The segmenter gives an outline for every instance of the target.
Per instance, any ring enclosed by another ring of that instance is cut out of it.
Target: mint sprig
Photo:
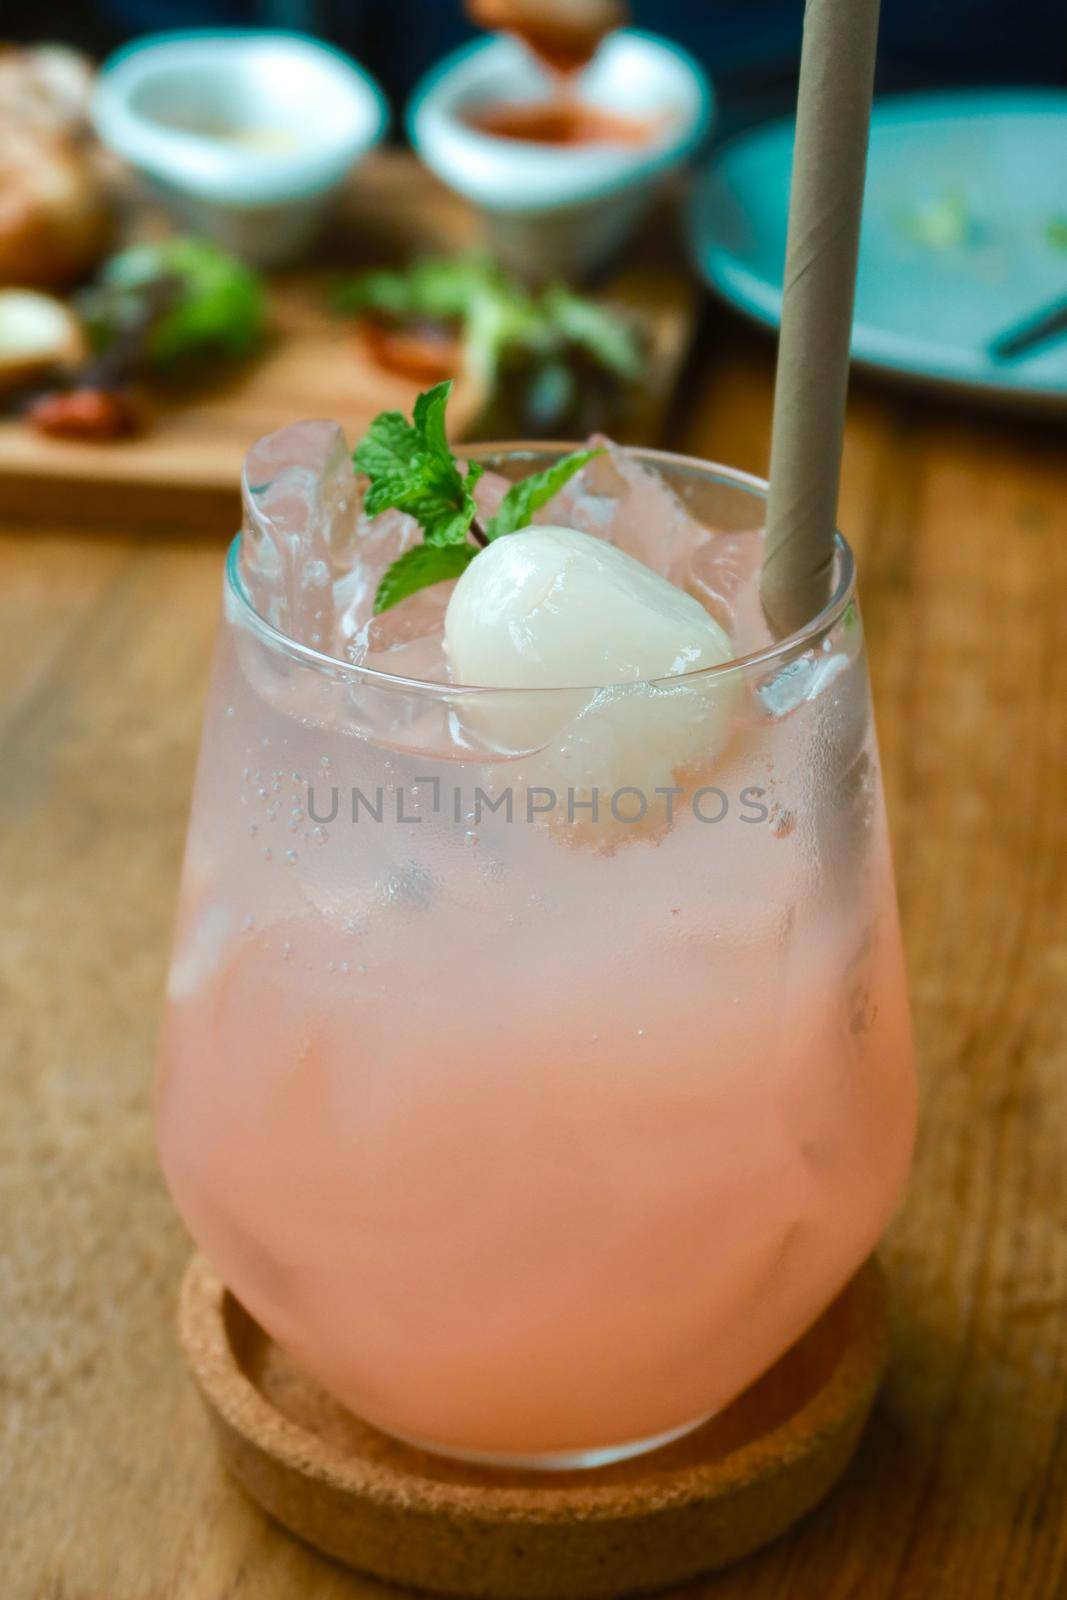
[[[452,384],[446,380],[416,398],[411,423],[398,412],[381,412],[354,451],[354,467],[370,479],[363,506],[372,517],[387,509],[397,509],[414,517],[423,530],[425,544],[410,549],[387,569],[376,592],[374,611],[378,615],[427,586],[460,575],[486,543],[529,525],[532,515],[602,450],[596,448],[574,452],[547,468],[510,485],[496,513],[482,526],[472,491],[484,469],[472,461],[462,474],[446,440],[445,415]]]
[[[638,382],[645,368],[647,351],[631,316],[618,306],[581,296],[557,281],[536,292],[482,253],[465,253],[454,256],[424,258],[401,271],[370,270],[337,286],[333,302],[341,313],[356,316],[370,315],[387,320],[456,324],[463,338],[465,365],[487,392],[495,389],[506,369],[509,388],[525,363],[536,371],[546,362],[573,375],[574,358],[579,356],[624,386]]]
[[[477,512],[472,491],[483,470],[479,464],[470,462],[466,475],[461,475],[447,443],[443,419],[452,385],[448,380],[420,395],[415,403],[411,424],[398,412],[380,412],[354,453],[355,467],[371,479],[364,506],[371,516],[392,507],[411,514],[421,525],[427,542],[438,546],[464,542]]]

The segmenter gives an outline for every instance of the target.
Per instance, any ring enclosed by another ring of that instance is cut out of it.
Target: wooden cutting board
[[[477,244],[480,226],[474,213],[405,151],[378,152],[356,172],[344,201],[330,263],[279,277],[270,287],[270,339],[261,356],[210,387],[157,403],[150,430],[137,439],[107,443],[63,441],[40,436],[19,419],[0,421],[0,522],[54,520],[98,526],[187,528],[190,533],[235,531],[238,517],[238,487],[243,456],[255,438],[303,417],[338,419],[354,440],[382,408],[410,409],[419,385],[379,368],[350,327],[327,309],[330,281],[339,271],[419,253],[456,251]],[[649,371],[622,432],[628,439],[657,443],[664,416],[694,331],[697,301],[695,284],[650,233],[634,247],[642,262],[622,267],[599,291],[632,306],[649,333]],[[482,397],[460,379],[450,409],[450,422],[458,439],[479,411]]]

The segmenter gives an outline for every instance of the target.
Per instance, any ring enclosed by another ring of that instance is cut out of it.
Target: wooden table
[[[1067,851],[1067,452],[1062,431],[942,408],[862,382],[853,388],[841,520],[858,549],[909,956],[923,1085],[922,1129],[911,1190],[887,1245],[899,1325],[890,1379],[848,1481],[802,1527],[752,1560],[689,1593],[727,1600],[1050,1600],[1067,1594],[1067,1115]],[[333,1566],[274,1529],[222,1475],[174,1340],[174,1297],[189,1248],[155,1169],[150,1112],[153,1044],[218,591],[221,545],[183,534],[122,537],[51,526],[0,535],[0,826],[2,1057],[0,1272],[4,1444],[0,1453],[0,1590],[5,1600],[383,1600],[390,1592]],[[766,462],[772,366],[770,344],[715,313],[688,377],[672,443],[758,471]]]

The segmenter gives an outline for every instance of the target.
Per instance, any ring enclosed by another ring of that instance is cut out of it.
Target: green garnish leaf
[[[345,315],[359,316],[368,312],[387,317],[438,320],[461,319],[466,316],[473,296],[485,288],[499,286],[503,275],[488,257],[474,253],[466,253],[451,257],[433,257],[418,261],[405,270],[370,270],[340,283],[334,290],[333,301],[337,311]]]
[[[432,545],[424,543],[413,547],[388,568],[379,585],[374,604],[374,611],[377,616],[427,586],[459,576],[478,553],[478,548],[471,544]]]
[[[411,423],[399,412],[381,412],[354,451],[354,465],[370,480],[363,504],[370,517],[392,507],[413,516],[422,528],[425,542],[408,551],[387,569],[376,594],[374,609],[378,615],[426,586],[459,576],[478,553],[478,547],[467,539],[478,513],[472,490],[484,470],[477,462],[468,463],[466,474],[461,474],[447,441],[445,414],[452,385],[448,380],[417,396]],[[534,513],[602,450],[594,448],[571,453],[548,468],[510,485],[496,514],[477,532],[481,545],[528,525]]]
[[[355,465],[371,479],[366,499],[366,509],[373,515],[389,506],[391,492],[402,493],[407,484],[418,449],[418,438],[412,425],[398,412],[381,412],[358,446],[354,456]]]
[[[120,337],[136,330],[147,364],[164,372],[205,357],[241,358],[251,353],[262,339],[264,320],[264,293],[261,279],[245,264],[210,242],[192,237],[176,236],[124,250],[106,262],[93,286],[83,294],[81,309],[95,350],[106,350]]]
[[[380,413],[354,452],[354,466],[371,480],[364,504],[370,516],[392,507],[412,515],[422,527],[426,541],[434,545],[463,545],[477,510],[472,491],[483,469],[473,462],[462,476],[446,440],[444,418],[452,383],[446,380],[418,397],[411,424],[398,412]]]
[[[601,447],[571,453],[544,470],[530,475],[511,485],[504,497],[498,510],[486,523],[485,532],[490,541],[529,525],[533,514],[549,500],[579,471],[591,460],[604,453]]]
[[[564,340],[580,349],[598,365],[624,383],[634,383],[640,376],[645,363],[641,346],[626,318],[607,305],[577,294],[564,284],[556,282],[544,291],[542,303],[549,320]]]
[[[435,458],[448,461],[454,469],[455,463],[448,445],[445,427],[445,415],[452,382],[446,381],[425,392],[420,393],[414,404],[413,413],[414,430],[430,452]]]

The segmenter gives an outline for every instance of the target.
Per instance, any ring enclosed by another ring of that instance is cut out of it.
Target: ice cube
[[[662,476],[627,451],[601,436],[589,441],[604,448],[604,455],[596,458],[532,519],[536,522],[561,523],[608,540],[695,597],[732,636],[735,656],[760,649],[774,642],[760,603],[758,577],[764,549],[761,530],[726,531],[707,526],[696,519]]]
[[[842,653],[816,655],[814,651],[808,651],[764,679],[757,687],[757,696],[765,711],[773,720],[781,720],[806,703],[814,701],[849,665],[848,657]]]
[[[412,906],[424,909],[430,906],[437,892],[437,884],[434,874],[429,868],[414,860],[409,860],[394,866],[378,885],[378,893],[383,903],[390,905]]]
[[[681,586],[695,554],[710,538],[709,531],[691,517],[678,497],[658,473],[642,464],[635,456],[601,436],[589,441],[604,450],[533,519],[537,522],[561,524],[607,540],[669,581]]]
[[[484,472],[474,488],[474,496],[479,516],[484,524],[497,512],[504,497],[513,482],[500,474],[490,470]],[[461,471],[466,471],[466,463],[460,463]]]
[[[370,620],[348,647],[348,657],[363,666],[405,677],[444,683],[450,681],[443,640],[444,619],[454,583],[448,582],[429,586]]]
[[[344,559],[355,517],[356,485],[344,432],[334,422],[310,421],[287,427],[258,441],[247,454],[242,477],[243,523],[240,556],[240,571],[255,610],[290,637],[324,650],[333,647],[335,630],[334,579]]]
[[[736,654],[746,654],[772,645],[773,636],[765,618],[760,597],[759,574],[765,545],[760,531],[747,530],[742,532],[709,532],[705,541],[692,547],[687,569],[675,577],[675,581],[698,599],[715,616],[727,622],[734,641]]]
[[[387,648],[384,638],[376,645],[371,644],[368,631],[377,625],[373,610],[376,593],[384,573],[392,563],[421,540],[421,528],[411,516],[391,508],[372,518],[360,513],[350,553],[350,566],[334,582],[334,600],[338,651],[348,660],[361,664],[369,648]]]

